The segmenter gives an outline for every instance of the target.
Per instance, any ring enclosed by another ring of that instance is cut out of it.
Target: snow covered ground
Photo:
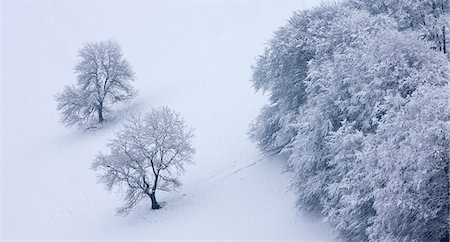
[[[276,28],[282,25],[293,11],[319,4],[313,1],[303,3],[296,1],[125,1],[2,1],[2,116],[0,133],[2,137],[1,178],[2,190],[1,231],[3,239],[123,239],[202,239],[331,240],[330,229],[318,220],[298,213],[294,206],[294,195],[288,189],[288,173],[283,173],[282,163],[263,156],[247,138],[248,125],[256,116],[265,101],[263,96],[255,94],[248,81],[251,77],[251,66]],[[116,39],[122,46],[124,54],[136,72],[135,88],[139,91],[139,97],[128,105],[117,108],[122,117],[136,110],[145,111],[152,107],[167,105],[182,114],[188,124],[195,128],[196,165],[188,166],[183,180],[184,185],[178,192],[157,194],[160,201],[166,201],[163,210],[151,211],[148,204],[142,204],[125,217],[115,216],[115,208],[121,205],[120,197],[115,193],[108,193],[101,184],[97,184],[95,174],[89,167],[97,151],[105,150],[106,143],[120,127],[120,121],[103,130],[85,131],[64,128],[60,123],[54,96],[64,85],[74,83],[73,67],[76,62],[77,52],[85,41],[105,40],[109,38]]]

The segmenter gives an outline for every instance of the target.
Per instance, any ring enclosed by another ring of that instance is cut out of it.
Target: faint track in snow
[[[235,174],[241,171],[257,164],[257,161],[252,163],[248,165],[247,165],[242,168],[240,168],[234,171],[232,174]]]
[[[236,169],[230,170],[232,169],[225,169],[203,180],[192,185],[188,191],[181,193],[182,197],[184,197],[192,191],[197,189],[202,186],[209,183],[210,182],[225,179],[247,169],[248,169],[256,165],[260,162],[268,158],[275,156],[279,152],[273,152],[275,153],[266,154],[262,153],[258,154],[255,158],[252,158],[240,163],[244,163],[245,164]],[[259,158],[257,157],[260,156]]]

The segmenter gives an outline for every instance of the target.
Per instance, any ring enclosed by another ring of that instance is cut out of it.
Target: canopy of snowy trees
[[[311,10],[295,13],[288,23],[277,31],[265,51],[258,59],[254,69],[253,82],[255,89],[268,93],[270,99],[251,128],[250,137],[266,152],[278,152],[287,157],[287,164],[294,173],[292,188],[297,192],[299,208],[321,213],[334,229],[339,239],[351,241],[436,241],[448,239],[449,233],[449,106],[448,81],[450,77],[448,46],[449,18],[449,0],[379,0],[349,0],[337,4],[325,5]]]

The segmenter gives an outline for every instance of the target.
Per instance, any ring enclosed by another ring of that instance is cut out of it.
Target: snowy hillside
[[[310,7],[319,3],[311,1],[191,1],[20,1],[7,0],[2,2],[2,116],[0,133],[2,137],[1,180],[2,200],[0,237],[6,240],[21,239],[118,239],[122,240],[139,239],[205,239],[330,240],[330,229],[320,221],[297,212],[294,194],[288,189],[290,173],[284,172],[283,164],[259,152],[247,138],[248,124],[256,117],[266,100],[263,96],[254,93],[249,81],[256,56],[263,51],[265,42],[272,37],[272,31],[283,24],[293,11]],[[139,93],[136,99],[115,109],[122,118],[136,111],[166,105],[181,113],[188,125],[194,128],[195,165],[189,165],[182,179],[183,185],[178,192],[159,193],[159,200],[165,203],[163,210],[151,211],[149,203],[141,204],[126,217],[116,216],[114,211],[122,202],[116,193],[108,193],[101,184],[97,184],[95,174],[89,167],[98,151],[106,151],[106,143],[122,125],[120,120],[101,130],[66,129],[59,121],[54,95],[66,85],[74,83],[73,67],[77,60],[77,52],[85,41],[105,40],[109,38],[117,40],[136,74],[135,86]]]

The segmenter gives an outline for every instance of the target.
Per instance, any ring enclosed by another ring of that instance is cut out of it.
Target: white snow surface
[[[297,212],[294,193],[288,190],[290,174],[284,171],[282,162],[261,154],[247,138],[248,125],[257,115],[265,102],[265,97],[254,92],[249,81],[252,71],[250,67],[274,31],[290,17],[293,11],[317,5],[315,1],[180,1],[51,1],[47,0],[29,1],[2,1],[2,68],[1,173],[1,238],[6,240],[23,239],[48,240],[76,239],[130,240],[134,239],[151,240],[226,240],[230,239],[251,240],[331,240],[330,228],[319,220]],[[97,184],[95,173],[89,168],[97,152],[106,150],[106,144],[120,128],[124,118],[134,111],[143,111],[165,104],[181,113],[189,126],[195,128],[195,165],[189,165],[182,179],[184,185],[176,192],[157,194],[159,201],[165,203],[162,209],[155,211],[150,209],[149,203],[142,203],[126,217],[115,216],[115,208],[121,206],[122,202],[118,193],[105,190],[102,184]],[[111,37],[121,43],[123,52],[136,73],[135,87],[140,93],[134,101],[116,108],[119,120],[99,130],[68,129],[59,122],[54,95],[66,85],[75,83],[73,67],[77,61],[77,52],[85,41],[105,40]]]

